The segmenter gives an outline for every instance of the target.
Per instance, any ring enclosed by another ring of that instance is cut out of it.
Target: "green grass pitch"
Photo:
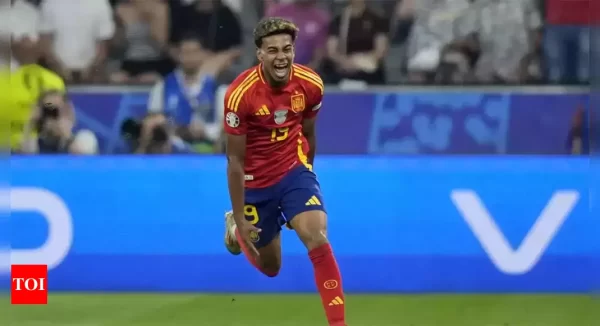
[[[172,294],[73,294],[50,294],[47,306],[11,306],[6,299],[0,306],[0,325],[22,326],[189,326],[327,326],[318,295],[234,295]],[[600,310],[592,296],[561,295],[414,295],[348,295],[346,301],[348,326],[589,326],[600,325]]]

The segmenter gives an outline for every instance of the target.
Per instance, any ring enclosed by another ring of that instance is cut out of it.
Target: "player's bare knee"
[[[261,271],[267,276],[270,277],[274,277],[278,275],[280,271],[281,267],[281,261],[279,260],[265,260],[260,262]]]
[[[301,239],[308,251],[318,248],[328,243],[328,240],[324,232],[311,232],[302,237],[301,238]]]
[[[257,261],[259,265],[260,269],[265,275],[270,277],[274,277],[278,275],[281,268],[281,250],[280,235],[277,235],[268,245],[259,249],[260,255]]]
[[[326,216],[323,211],[308,211],[297,215],[291,222],[294,229],[305,246],[309,251],[328,243],[327,236],[327,229]]]

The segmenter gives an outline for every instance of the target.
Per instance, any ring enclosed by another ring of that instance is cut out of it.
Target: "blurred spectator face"
[[[200,43],[196,40],[184,40],[180,43],[179,52],[179,60],[181,68],[186,72],[194,72],[199,69],[204,59],[205,55]]]
[[[13,39],[12,44],[12,53],[14,57],[20,64],[24,64],[35,63],[39,58],[41,54],[38,42],[28,37],[24,37],[17,40]]]

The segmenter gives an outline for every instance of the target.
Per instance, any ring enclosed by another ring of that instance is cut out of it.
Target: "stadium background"
[[[596,98],[586,86],[414,86],[386,85],[357,90],[328,87],[319,123],[319,151],[316,168],[329,209],[331,240],[334,244],[348,293],[349,325],[381,326],[394,325],[453,325],[592,326],[600,320],[589,293],[600,288],[600,243],[596,204],[600,199],[594,190],[600,179],[599,164],[590,156],[569,155],[567,141],[572,118],[578,108],[594,111]],[[125,118],[145,115],[149,86],[72,86],[69,91],[77,112],[77,128],[91,129],[98,138],[102,156],[14,156],[2,163],[4,172],[10,168],[10,219],[2,223],[11,248],[10,263],[47,263],[52,267],[49,276],[50,303],[48,307],[0,307],[0,315],[11,325],[322,325],[316,296],[295,294],[315,292],[311,267],[299,242],[289,230],[283,233],[283,268],[280,277],[268,280],[257,273],[242,259],[229,256],[222,245],[222,214],[228,207],[224,169],[226,160],[220,155],[163,156],[159,157],[113,155],[124,148],[118,133]],[[8,271],[7,259],[0,270]]]

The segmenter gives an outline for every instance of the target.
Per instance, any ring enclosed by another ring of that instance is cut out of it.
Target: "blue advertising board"
[[[573,114],[577,108],[590,106],[588,92],[570,92],[502,90],[483,91],[465,88],[459,90],[410,90],[351,92],[327,91],[318,123],[318,145],[320,153],[331,154],[496,154],[500,153],[519,154],[564,154],[567,150],[566,142]],[[148,95],[146,91],[128,92],[95,92],[75,91],[72,95],[78,114],[79,127],[94,130],[99,137],[102,152],[114,152],[120,148],[119,130],[124,118],[139,117],[145,115]]]
[[[315,166],[322,186],[329,217],[329,233],[348,292],[587,292],[596,284],[600,269],[600,221],[590,213],[592,175],[589,160],[572,158],[486,157],[440,157],[420,158],[341,156],[321,156]],[[46,263],[50,267],[49,290],[90,291],[305,292],[314,290],[312,267],[305,250],[292,231],[283,231],[283,267],[279,277],[271,279],[258,273],[240,256],[230,256],[223,245],[223,213],[229,208],[224,157],[90,157],[20,157],[11,159],[11,263]]]

